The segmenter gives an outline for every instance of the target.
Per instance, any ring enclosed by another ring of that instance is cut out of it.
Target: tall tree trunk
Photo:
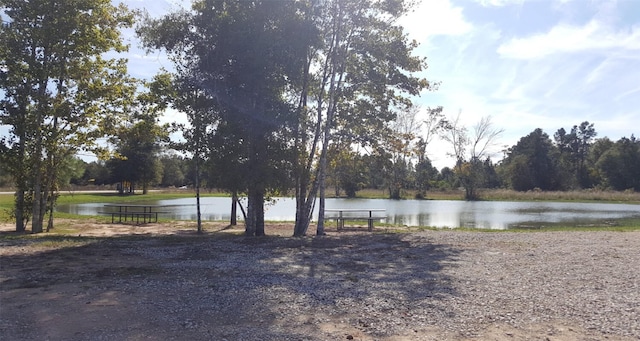
[[[53,218],[54,214],[53,215],[56,199],[57,199],[56,194],[57,189],[55,177],[56,179],[56,168],[54,165],[54,161],[52,161],[48,170],[49,174],[47,177],[47,197],[45,200],[46,206],[46,210],[49,214],[48,224],[47,225],[46,232],[48,232],[54,228],[54,222]]]
[[[255,236],[265,236],[265,231],[264,208],[264,191],[265,190],[261,189],[256,193],[256,197],[255,201],[257,206],[256,217],[256,225]]]
[[[256,236],[256,205],[255,201],[256,199],[254,194],[251,189],[248,190],[247,207],[247,216],[245,220],[245,236]]]
[[[16,228],[16,232],[24,233],[26,229],[25,222],[25,215],[26,207],[25,193],[27,186],[26,180],[25,157],[25,143],[26,143],[24,134],[21,134],[20,147],[19,146],[18,164],[19,162],[18,168],[21,172],[17,177],[17,189],[15,195],[15,208]]]
[[[319,168],[318,181],[320,201],[318,209],[317,236],[325,235],[324,226],[325,195],[326,173],[329,143],[331,142],[331,127],[332,129],[337,107],[337,90],[342,82],[343,72],[336,71],[330,73],[335,76],[331,77],[329,89],[329,99],[326,114],[326,118],[323,135],[322,149],[319,162]],[[337,65],[339,63],[337,54],[332,57],[332,69],[337,70],[345,67]],[[337,42],[341,40],[336,37]]]
[[[249,131],[249,140],[247,144],[249,174],[252,176],[247,187],[248,191],[248,208],[247,206],[248,219],[246,229],[246,235],[251,236],[265,236],[264,215],[264,199],[266,191],[265,185],[265,181],[262,176],[265,172],[268,149],[267,138],[263,129],[257,121],[253,120],[248,127]],[[263,106],[259,101],[254,101],[253,110],[257,113],[261,113],[264,111]]]
[[[42,160],[43,148],[42,127],[38,126],[35,133],[35,150],[33,158],[32,174],[33,178],[33,192],[34,190],[32,208],[32,224],[31,233],[39,233],[43,232],[43,215],[44,211],[43,198],[43,183]],[[36,116],[36,122],[39,126],[41,123],[42,119],[41,108]]]
[[[21,233],[26,230],[24,218],[25,204],[25,192],[22,188],[22,184],[18,184],[18,188],[15,194],[15,209],[16,227],[16,231]]]
[[[43,155],[44,149],[43,143],[44,115],[49,109],[49,99],[47,95],[47,88],[49,80],[49,66],[48,61],[50,53],[48,41],[44,41],[42,50],[43,56],[39,59],[43,60],[41,67],[41,72],[43,76],[39,81],[37,93],[37,100],[38,106],[35,111],[34,124],[34,142],[33,167],[32,171],[33,177],[33,192],[34,190],[32,213],[32,233],[39,233],[43,232],[43,223],[45,207],[43,200],[43,172],[42,168],[43,164]],[[36,49],[33,49],[31,56],[33,66],[37,64]],[[54,7],[55,3],[51,2],[51,6]]]
[[[245,232],[247,236],[265,236],[264,213],[264,202],[265,190],[259,186],[256,186],[248,189],[248,197],[247,218]]]
[[[199,162],[200,158],[199,155],[196,155],[196,159],[195,170],[196,171],[195,178],[196,195],[197,217],[197,231],[199,235],[203,232],[202,227],[201,215],[200,194],[200,181]]]
[[[41,166],[39,161],[41,152],[41,149],[37,148],[35,159],[38,160],[34,164],[34,169],[33,173],[34,181],[34,186],[33,184],[34,191],[32,213],[32,224],[31,233],[39,233],[43,232],[43,222],[40,218],[42,215],[42,182],[42,174],[40,170]]]
[[[321,154],[320,159],[318,184],[319,182],[319,198],[320,200],[318,210],[318,218],[316,235],[320,236],[325,235],[324,228],[325,197],[326,166],[327,164],[327,154],[328,146],[330,139],[329,137],[330,131],[329,127],[333,117],[328,115],[325,128],[323,145]],[[328,114],[329,114],[330,110],[329,109]]]
[[[306,235],[311,219],[317,193],[317,178],[310,190],[310,177],[321,130],[322,118],[319,111],[315,127],[314,138],[309,151],[307,151],[307,145],[308,141],[307,137],[306,126],[301,126],[301,122],[306,121],[300,119],[302,115],[306,115],[308,95],[308,82],[310,65],[313,59],[308,48],[308,60],[304,72],[303,86],[298,111],[299,112],[295,135],[300,138],[295,140],[296,158],[296,163],[298,170],[296,173],[296,213],[294,229],[294,236],[302,236]],[[322,106],[322,101],[319,99],[318,107]]]
[[[48,222],[46,230],[46,232],[50,232],[54,227],[54,221],[53,208],[53,204],[52,204],[48,211],[49,213],[48,218]]]
[[[66,157],[65,153],[61,152],[60,146],[56,145],[48,144],[48,147],[52,149],[47,151],[47,156],[45,174],[46,184],[45,188],[46,192],[46,197],[42,200],[46,208],[42,215],[49,213],[49,217],[46,232],[48,232],[54,228],[53,214],[56,200],[58,170],[58,162]],[[54,116],[53,125],[54,136],[50,138],[54,141],[56,141],[58,128],[58,118]],[[62,85],[63,81],[62,78],[59,82],[60,86]],[[44,222],[44,215],[43,220]]]
[[[232,193],[231,207],[231,211],[230,226],[236,226],[237,224],[237,210],[238,196],[237,191],[234,190]]]
[[[324,128],[322,149],[320,159],[318,182],[319,182],[320,200],[316,235],[320,236],[325,234],[324,227],[325,191],[327,160],[328,149],[331,138],[331,129],[333,128],[334,120],[337,110],[338,92],[342,87],[343,80],[346,68],[346,57],[350,43],[349,34],[344,35],[343,8],[339,7],[335,9],[337,17],[332,34],[332,44],[329,55],[328,62],[324,67],[329,67],[327,74],[329,80],[328,99],[326,114],[326,119]]]

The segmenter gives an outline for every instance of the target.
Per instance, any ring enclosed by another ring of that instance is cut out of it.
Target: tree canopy
[[[408,41],[400,26],[393,22],[408,9],[403,1],[386,2],[341,0],[313,1],[246,1],[204,0],[194,2],[190,10],[172,13],[160,19],[147,19],[138,30],[148,48],[165,48],[175,65],[175,79],[178,91],[184,96],[191,91],[205,97],[208,102],[206,110],[187,110],[193,129],[204,129],[209,151],[220,150],[227,158],[217,160],[226,165],[215,168],[233,169],[244,181],[235,181],[248,196],[247,235],[260,235],[264,233],[264,198],[271,191],[286,190],[293,178],[296,182],[298,209],[295,234],[305,235],[318,190],[322,201],[318,210],[322,213],[328,148],[334,137],[352,144],[376,144],[376,136],[387,135],[385,123],[394,119],[397,111],[411,106],[408,96],[417,94],[430,83],[411,75],[427,66],[423,59],[410,55],[416,44]],[[206,145],[191,135],[191,145]],[[215,160],[218,154],[212,153],[206,157]],[[318,233],[322,233],[322,217]]]
[[[127,49],[120,38],[120,28],[132,25],[134,16],[123,6],[113,6],[109,0],[28,1],[18,0],[0,0],[3,22],[0,31],[0,64],[3,70],[0,87],[5,96],[0,102],[2,113],[0,124],[10,125],[10,135],[2,142],[9,146],[8,153],[16,166],[11,169],[17,179],[16,209],[18,213],[16,230],[24,230],[24,208],[29,207],[24,198],[32,196],[32,233],[41,232],[45,211],[52,211],[57,173],[60,161],[82,149],[91,149],[95,147],[96,138],[103,135],[118,118],[134,89],[127,74],[125,60],[104,58],[104,54],[110,51],[121,52]]]

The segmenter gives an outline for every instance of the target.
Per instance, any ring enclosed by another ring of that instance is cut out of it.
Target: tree
[[[137,184],[142,186],[143,194],[147,194],[149,187],[154,184],[158,183],[161,179],[161,164],[158,158],[160,150],[160,143],[166,133],[163,128],[156,123],[154,119],[150,117],[146,117],[143,119],[134,123],[130,126],[121,128],[117,136],[111,140],[116,146],[116,152],[119,156],[110,160],[107,164],[111,171],[113,181],[123,184],[130,183],[130,193],[134,193]],[[125,187],[121,186],[121,192]]]
[[[591,165],[590,170],[590,177],[593,181],[594,187],[600,187],[604,186],[605,181],[601,172],[597,164],[602,155],[614,146],[614,142],[608,138],[604,137],[596,140],[592,145],[589,152],[588,160],[588,164]]]
[[[640,142],[632,134],[631,138],[624,137],[617,141],[611,148],[604,152],[597,162],[597,166],[604,179],[605,185],[609,186],[615,190],[625,190],[632,189],[636,191],[640,191]]]
[[[130,192],[134,192],[136,183],[142,185],[143,194],[147,194],[150,186],[160,182],[162,169],[159,159],[162,144],[168,142],[168,125],[160,125],[159,116],[168,106],[168,99],[171,95],[171,79],[167,75],[159,74],[152,81],[143,83],[148,90],[138,93],[128,110],[128,118],[115,126],[116,135],[111,138],[110,142],[116,146],[116,154],[109,164],[115,181],[121,183],[128,182],[130,186]]]
[[[82,179],[83,185],[91,184],[98,185],[104,185],[110,183],[110,177],[109,170],[106,165],[105,161],[99,160],[97,161],[93,161],[87,164]]]
[[[61,162],[61,169],[59,170],[58,185],[59,188],[63,188],[67,187],[71,184],[76,184],[80,181],[84,174],[86,169],[87,163],[81,159],[75,156],[71,156]]]
[[[7,188],[12,187],[15,183],[11,174],[11,173],[6,170],[7,166],[7,161],[4,161],[2,157],[6,155],[6,151],[2,148],[3,146],[4,145],[0,145],[0,187],[3,188]]]
[[[387,175],[387,182],[391,199],[400,199],[402,189],[407,187],[409,183],[410,163],[412,159],[415,159],[420,150],[423,146],[418,144],[418,136],[422,127],[422,123],[418,120],[417,115],[420,108],[408,108],[407,110],[399,112],[394,120],[389,123],[389,135],[385,136],[381,142],[383,147],[391,157],[392,166]]]
[[[217,115],[219,108],[214,100],[207,96],[205,92],[194,85],[192,79],[184,77],[178,79],[166,73],[161,76],[172,80],[167,88],[171,89],[169,92],[172,99],[172,105],[177,109],[187,114],[189,125],[182,124],[174,125],[173,130],[181,132],[186,141],[181,143],[174,143],[173,148],[187,153],[192,156],[191,162],[192,170],[192,178],[196,193],[197,225],[198,233],[202,233],[201,209],[200,200],[200,191],[203,184],[203,173],[202,168],[209,155],[218,155],[212,151],[210,133],[218,131],[218,127],[220,123]]]
[[[460,113],[456,119],[446,124],[441,137],[446,141],[450,143],[453,149],[453,155],[456,159],[456,165],[454,170],[465,190],[465,199],[470,200],[476,200],[480,198],[476,190],[485,183],[486,177],[484,170],[483,159],[489,158],[490,150],[504,130],[493,127],[490,116],[481,118],[479,122],[473,127],[473,134],[469,135],[467,128],[460,121]]]
[[[200,112],[214,114],[216,119],[232,128],[229,136],[235,142],[242,142],[245,148],[239,157],[242,161],[242,168],[236,169],[245,179],[248,202],[246,224],[246,235],[264,235],[264,201],[269,191],[282,185],[282,173],[288,172],[281,157],[290,149],[287,123],[293,120],[293,110],[286,96],[286,89],[302,75],[307,44],[303,36],[306,29],[301,19],[306,3],[297,1],[253,1],[203,0],[194,3],[190,12],[184,11],[170,14],[158,20],[147,19],[139,31],[147,47],[166,49],[176,66],[176,80],[181,86],[177,91],[197,91],[215,104],[210,110],[194,111],[195,116]],[[211,119],[205,117],[201,122],[212,125]]]
[[[430,159],[426,155],[426,153],[420,153],[418,159],[418,161],[415,166],[415,184],[414,186],[417,191],[416,196],[417,199],[423,199],[427,197],[426,194],[427,190],[431,189],[432,183],[437,180],[439,173],[437,169],[432,164]],[[419,145],[423,145],[420,142]]]
[[[590,124],[587,120],[578,125],[574,125],[569,134],[562,127],[553,135],[565,163],[570,167],[577,183],[582,188],[587,188],[592,187],[593,181],[589,175],[589,168],[587,164],[590,146],[597,135],[593,123]]]
[[[26,192],[33,193],[32,233],[42,232],[45,212],[53,208],[55,186],[60,162],[81,149],[93,149],[97,136],[103,136],[109,125],[108,120],[118,121],[119,108],[125,105],[132,90],[126,71],[125,60],[105,59],[101,56],[108,51],[122,52],[126,49],[119,36],[119,28],[132,25],[132,15],[122,4],[115,8],[109,0],[28,1],[18,0],[0,0],[0,7],[4,10],[3,22],[0,33],[0,64],[3,70],[0,79],[0,87],[5,96],[0,105],[2,112],[0,124],[5,124],[11,127],[8,144],[16,166],[13,170],[17,176],[16,209],[16,230],[24,231],[23,218]]]
[[[178,155],[170,154],[165,154],[160,157],[160,162],[162,165],[162,179],[159,183],[163,186],[170,187],[180,187],[186,184],[185,175],[185,168],[186,166],[184,158]]]
[[[561,190],[566,177],[563,172],[559,158],[559,150],[553,143],[547,134],[539,128],[528,135],[521,138],[517,144],[509,149],[506,157],[501,166],[501,171],[505,180],[514,190],[521,191],[532,190],[536,188],[543,190]]]
[[[296,163],[296,222],[293,234],[297,236],[305,235],[308,229],[316,198],[319,197],[317,235],[324,235],[324,216],[326,175],[330,145],[336,139],[343,142],[347,136],[354,144],[365,145],[374,144],[385,128],[385,123],[391,121],[399,110],[403,110],[410,106],[409,96],[418,95],[420,91],[431,87],[427,81],[413,75],[427,67],[425,60],[411,55],[417,44],[408,40],[401,27],[396,24],[396,20],[410,9],[406,1],[384,1],[326,0],[316,2],[304,12],[305,19],[314,26],[309,35],[314,38],[317,31],[319,40],[310,39],[307,51],[307,62],[304,69],[305,75],[299,85],[298,119],[294,132],[297,155]]]
[[[365,167],[362,160],[362,156],[356,151],[352,150],[349,145],[344,145],[334,144],[330,150],[328,158],[327,183],[334,186],[336,196],[340,196],[340,190],[343,189],[347,197],[352,198],[356,196],[357,191],[363,188],[366,180],[364,173]]]
[[[416,154],[418,158],[415,168],[415,188],[417,189],[416,198],[426,198],[426,192],[430,187],[430,181],[435,179],[438,174],[438,172],[436,168],[432,166],[431,161],[428,157],[427,152],[427,147],[435,136],[441,135],[444,129],[447,125],[447,121],[442,112],[443,107],[438,107],[434,108],[427,108],[427,117],[423,122],[423,135],[421,136],[416,144]]]
[[[370,153],[363,156],[363,165],[366,173],[365,175],[367,187],[375,189],[380,189],[386,186],[385,174],[387,169],[391,168],[391,162],[389,156],[384,154],[384,151],[379,148]]]
[[[459,187],[459,182],[455,175],[455,173],[452,168],[447,167],[445,167],[441,169],[440,174],[442,178],[443,183],[445,184],[445,188],[450,189]]]

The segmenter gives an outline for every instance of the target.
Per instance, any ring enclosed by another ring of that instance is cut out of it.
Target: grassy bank
[[[496,190],[485,190],[481,191],[481,197],[486,200],[507,201],[562,201],[585,202],[604,202],[623,203],[640,204],[640,192],[624,191],[623,192],[615,191],[584,190],[566,191],[535,191],[519,192],[511,190],[498,189]]]
[[[500,201],[562,201],[585,202],[602,202],[623,203],[640,204],[640,192],[625,191],[621,192],[617,191],[591,190],[557,191],[533,191],[521,192],[504,189],[482,189],[480,193],[481,200]],[[448,191],[428,191],[426,194],[426,200],[464,200],[464,190],[450,190]],[[385,199],[389,198],[387,191],[378,189],[364,189],[357,192],[357,198],[366,198],[370,199],[375,198]],[[403,191],[403,199],[415,199],[416,191]],[[326,191],[331,195],[334,191]]]
[[[159,200],[163,200],[195,197],[195,193],[191,191],[154,191],[147,194],[120,195],[114,192],[96,193],[61,192],[56,204],[71,204],[94,203],[127,203],[129,204],[151,202]],[[0,194],[0,222],[6,222],[10,220],[9,213],[12,209],[14,204],[14,194]],[[59,218],[72,219],[81,219],[96,218],[91,216],[78,215],[58,212],[54,215]],[[202,197],[213,196],[223,196],[226,194],[217,192],[213,193],[205,192],[200,194]]]

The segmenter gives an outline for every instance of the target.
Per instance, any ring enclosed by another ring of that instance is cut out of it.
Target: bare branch
[[[485,157],[489,148],[495,146],[499,137],[504,131],[504,129],[493,128],[491,116],[484,116],[474,127],[474,139],[470,157],[473,159],[480,159]]]

